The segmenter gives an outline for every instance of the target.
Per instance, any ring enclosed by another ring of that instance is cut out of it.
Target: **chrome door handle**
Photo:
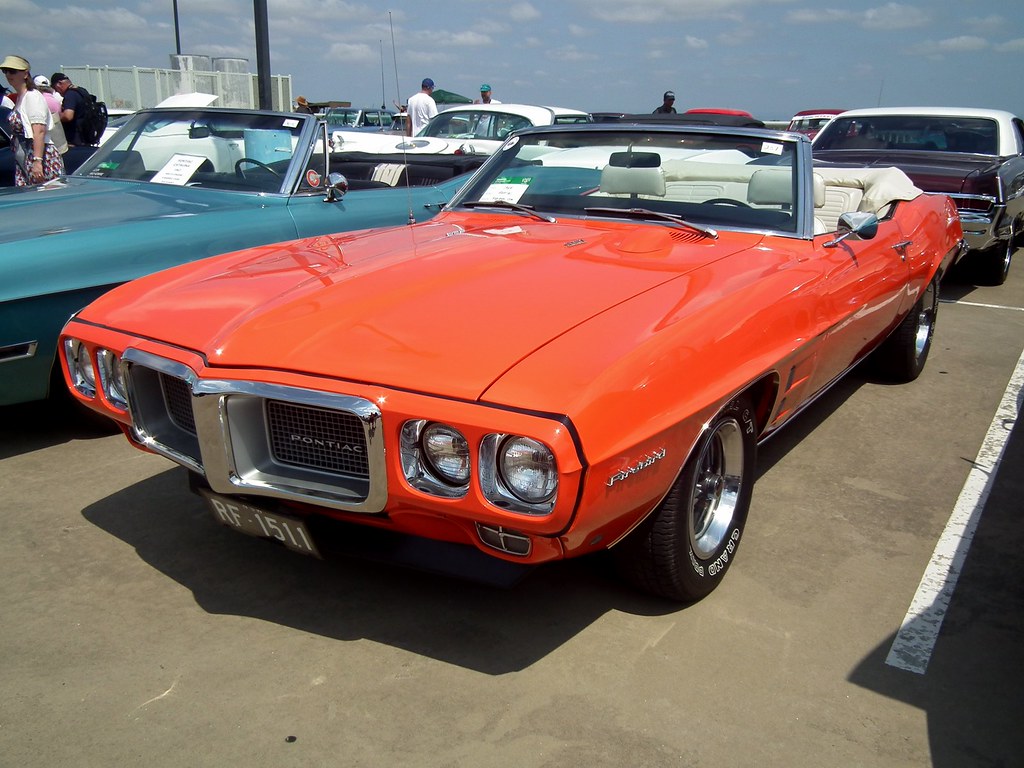
[[[913,240],[906,240],[895,243],[891,247],[899,252],[902,260],[906,262],[906,251],[909,246],[912,245]]]

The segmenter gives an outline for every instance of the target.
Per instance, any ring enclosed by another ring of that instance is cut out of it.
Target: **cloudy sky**
[[[317,101],[336,99],[368,106],[408,99],[424,76],[432,77],[439,87],[474,97],[482,81],[493,85],[495,99],[605,111],[648,112],[658,105],[666,88],[677,92],[677,107],[727,107],[745,109],[762,119],[783,119],[805,108],[917,105],[976,106],[1024,113],[1024,23],[1019,0],[915,0],[858,4],[828,0],[395,0],[381,3],[334,0],[268,0],[271,72],[293,76],[293,93]],[[174,0],[46,0],[0,0],[2,54],[17,53],[32,61],[34,75],[73,65],[167,67],[175,49]],[[255,73],[254,3],[250,0],[177,0],[181,53],[248,59]]]

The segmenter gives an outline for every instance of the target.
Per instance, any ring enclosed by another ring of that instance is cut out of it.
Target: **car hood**
[[[995,173],[1002,161],[998,158],[987,155],[976,155],[950,152],[865,150],[813,150],[815,160],[847,166],[863,167],[892,166],[900,168],[922,189],[928,192],[957,193],[961,191],[966,180],[982,174]]]
[[[335,151],[380,153],[391,154],[402,152],[420,154],[452,154],[463,141],[456,143],[443,139],[431,137],[410,138],[399,134],[392,134],[347,129],[331,133]]]
[[[213,190],[174,190],[164,186],[157,187],[143,182],[68,177],[66,181],[58,180],[42,186],[17,188],[0,191],[0,200],[5,208],[4,225],[0,230],[0,243],[23,241],[70,232],[79,233],[91,230],[124,225],[138,221],[174,217],[179,218],[223,209],[232,206],[231,195]]]
[[[474,399],[510,368],[553,339],[602,312],[652,288],[758,242],[759,234],[722,232],[719,239],[663,225],[631,225],[614,222],[545,223],[501,215],[451,213],[426,224],[346,235],[324,236],[256,248],[179,267],[117,288],[82,311],[82,319],[199,351],[216,367],[271,367]]]
[[[346,130],[333,132],[334,151],[359,152],[378,154],[394,154],[398,153],[417,154],[453,154],[461,150],[469,154],[491,154],[503,143],[496,140],[461,138],[446,139],[434,137],[407,137],[400,134],[386,133],[376,130],[372,131],[360,130]]]

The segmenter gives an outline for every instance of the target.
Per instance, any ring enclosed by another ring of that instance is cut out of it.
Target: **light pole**
[[[269,42],[267,0],[254,0],[254,13],[256,44],[258,91],[258,98],[259,108],[265,110],[272,110],[272,99]],[[286,111],[290,109],[290,105],[283,105],[282,109]]]
[[[179,57],[181,54],[181,50],[178,15],[178,9],[177,0],[172,0],[175,38],[176,48],[176,53]]]

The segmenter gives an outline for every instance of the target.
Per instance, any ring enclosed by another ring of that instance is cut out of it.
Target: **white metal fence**
[[[127,67],[64,66],[62,70],[74,84],[84,87],[107,105],[108,109],[131,110],[154,106],[165,98],[180,93],[201,92],[219,96],[213,106],[244,108],[258,108],[258,78],[256,74],[239,72],[203,71]],[[272,110],[292,111],[291,75],[271,75]]]

